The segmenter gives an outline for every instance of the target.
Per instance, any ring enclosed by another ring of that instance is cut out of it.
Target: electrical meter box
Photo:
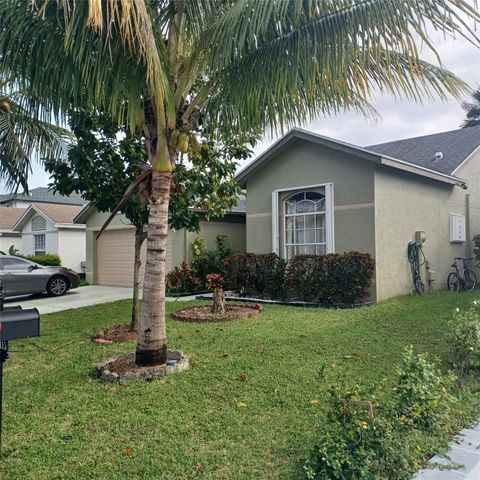
[[[456,214],[452,213],[450,216],[450,242],[455,243],[461,243],[466,241],[466,225],[465,216],[460,214]]]
[[[416,231],[415,234],[415,241],[420,244],[422,244],[426,242],[427,236],[425,231]]]

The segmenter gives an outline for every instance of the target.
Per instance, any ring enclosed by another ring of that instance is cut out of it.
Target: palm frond
[[[33,95],[29,95],[24,92],[15,90],[16,85],[0,78],[0,98],[9,108],[0,108],[0,177],[9,189],[17,189],[20,185],[24,190],[28,190],[28,178],[33,162],[41,162],[46,157],[62,159],[67,158],[69,146],[73,140],[73,135],[66,129],[61,126],[55,125],[44,119],[49,117],[39,106],[38,102]]]
[[[207,59],[211,93],[194,100],[185,117],[201,104],[207,104],[211,119],[219,125],[233,125],[237,128],[247,128],[252,125],[276,125],[281,128],[322,114],[334,112],[344,108],[356,108],[366,104],[374,88],[420,101],[426,96],[436,95],[443,99],[450,94],[458,98],[470,90],[462,81],[442,68],[423,62],[417,49],[415,34],[431,47],[431,40],[423,29],[426,22],[451,34],[461,35],[480,46],[480,41],[460,16],[459,11],[475,20],[480,20],[480,13],[462,0],[443,1],[417,0],[402,2],[391,0],[365,0],[359,1],[341,0],[326,2],[320,0],[255,2],[240,0],[210,29],[210,40],[205,36],[204,41],[210,45]]]

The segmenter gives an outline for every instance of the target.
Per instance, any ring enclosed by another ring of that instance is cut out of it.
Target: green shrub
[[[291,258],[287,265],[285,277],[285,287],[290,299],[298,301],[317,303],[320,299],[325,297],[324,291],[328,282],[326,265],[324,261],[324,256],[310,255],[298,255]]]
[[[350,389],[336,385],[329,387],[326,405],[327,417],[321,426],[319,440],[312,450],[304,466],[307,479],[377,480],[397,480],[410,479],[421,463],[443,443],[444,438],[437,437],[439,443],[426,446],[419,445],[426,433],[434,429],[437,434],[444,429],[457,400],[452,393],[454,379],[453,375],[441,375],[433,363],[428,360],[426,354],[414,355],[411,346],[404,350],[402,366],[397,367],[398,379],[398,388],[394,389],[393,397],[384,401],[382,405],[374,404],[371,417],[365,405],[365,399],[377,397],[375,387],[370,393],[361,392],[358,386]]]
[[[321,303],[330,304],[352,304],[358,299],[362,299],[368,295],[375,270],[375,261],[371,255],[354,251],[349,251],[342,254],[332,254],[323,256],[322,261],[320,280],[326,282],[325,286],[321,291],[322,295],[319,299]]]
[[[277,255],[273,253],[267,254],[235,253],[225,259],[224,265],[226,284],[227,288],[231,289],[243,296],[255,296],[261,298],[275,299],[281,296],[284,282],[284,275],[286,262]]]
[[[473,250],[476,260],[480,262],[480,234],[478,234],[474,236],[473,240],[474,244],[474,248]]]
[[[166,290],[170,293],[197,293],[201,287],[201,283],[194,269],[191,269],[185,261],[180,266],[175,268],[166,275]]]
[[[224,275],[224,264],[225,258],[232,254],[232,250],[226,246],[226,241],[227,237],[224,235],[218,235],[216,238],[216,250],[207,250],[206,248],[204,239],[198,236],[192,243],[194,255],[192,262],[192,266],[201,282],[202,287],[205,287],[207,283],[207,275],[214,274]]]
[[[303,466],[308,480],[321,479],[364,480],[383,479],[387,480],[410,479],[414,469],[412,460],[419,455],[414,446],[404,440],[402,433],[402,426],[389,411],[375,410],[375,415],[373,419],[368,416],[366,409],[352,402],[361,398],[353,392],[340,393],[337,387],[331,387],[329,391],[329,407],[326,420],[323,424],[318,444],[311,451],[310,456]]]
[[[475,301],[472,307],[464,311],[457,310],[452,323],[451,334],[449,341],[451,348],[451,359],[454,370],[457,376],[457,383],[461,388],[464,384],[465,380],[471,368],[480,366],[480,306]]]
[[[31,255],[21,256],[21,257],[44,266],[61,266],[61,260],[59,256],[55,254],[51,254],[45,253],[47,254],[39,255]]]
[[[287,263],[275,254],[264,254],[238,253],[228,258],[224,264],[228,288],[235,290],[238,294],[273,299],[286,297],[290,300],[317,303],[328,305],[337,304],[352,304],[358,299],[363,298],[368,295],[374,272],[375,263],[370,255],[357,252],[346,252],[342,254],[333,254],[320,256],[310,255],[299,255],[294,257]]]
[[[398,379],[398,385],[396,389],[397,397],[397,410],[402,422],[426,430],[434,428],[440,428],[447,423],[451,409],[454,404],[454,398],[451,393],[455,380],[454,375],[441,375],[434,363],[429,360],[426,353],[414,355],[412,345],[404,349],[402,366],[397,367]]]

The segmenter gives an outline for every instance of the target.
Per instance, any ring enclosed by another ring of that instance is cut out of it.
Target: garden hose
[[[425,287],[423,283],[421,278],[420,267],[425,264],[425,256],[422,249],[422,244],[418,242],[411,241],[408,245],[408,260],[410,264],[412,276],[413,285],[418,294],[424,293]]]

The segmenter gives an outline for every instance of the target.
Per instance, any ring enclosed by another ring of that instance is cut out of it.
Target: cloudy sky
[[[305,128],[324,135],[362,146],[398,139],[457,129],[465,115],[459,101],[451,99],[445,103],[439,100],[429,101],[419,104],[399,99],[395,99],[387,95],[378,95],[370,101],[382,117],[374,121],[365,119],[362,115],[351,112],[346,112],[333,117],[321,117],[305,125],[299,125]],[[467,82],[473,88],[480,88],[480,49],[470,44],[466,40],[447,38],[437,35],[434,42],[445,67]],[[46,186],[49,182],[48,175],[36,164],[30,182],[30,187]],[[268,135],[256,147],[255,154],[259,154],[276,139]],[[425,49],[422,52],[422,59],[435,63],[435,58],[429,50]],[[6,193],[4,189],[0,184],[0,193]],[[242,169],[249,161],[241,165]],[[480,27],[476,26],[479,34]]]

